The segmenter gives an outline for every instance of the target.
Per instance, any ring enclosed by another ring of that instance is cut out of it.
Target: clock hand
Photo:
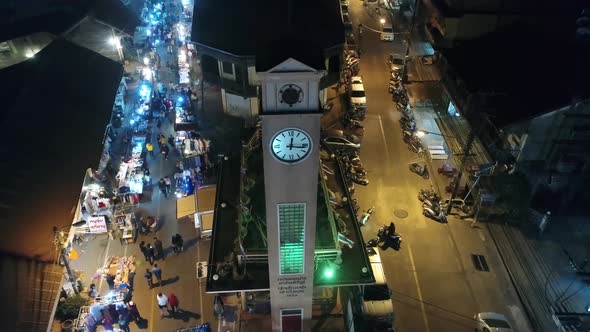
[[[292,150],[293,146],[293,137],[292,137],[289,145],[286,146],[291,150]]]

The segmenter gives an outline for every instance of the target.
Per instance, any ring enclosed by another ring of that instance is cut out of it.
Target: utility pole
[[[64,246],[67,240],[67,236],[64,232],[59,230],[57,227],[53,227],[54,237],[54,243],[56,248],[59,252],[59,259],[64,266],[65,266],[68,277],[68,279],[71,284],[72,288],[76,294],[79,294],[78,288],[76,284],[76,280],[72,271],[69,265],[69,262],[67,258],[67,254],[66,249]]]
[[[469,134],[468,139],[465,145],[462,158],[460,167],[457,176],[453,185],[451,196],[447,209],[446,214],[449,215],[451,214],[453,206],[452,202],[456,198],[463,173],[465,169],[467,160],[471,153],[471,149],[475,139],[476,129],[479,130],[479,124],[476,124],[477,127],[472,127]]]

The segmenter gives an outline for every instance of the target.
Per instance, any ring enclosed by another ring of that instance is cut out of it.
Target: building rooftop
[[[39,0],[21,0],[17,1],[4,1],[0,6],[0,41],[5,41],[39,32],[47,32],[59,36],[75,25],[85,17],[89,16],[129,35],[133,36],[136,27],[140,22],[139,18],[119,0],[87,0],[69,1]]]
[[[441,50],[450,67],[461,80],[469,91],[474,92],[480,91],[489,94],[486,112],[491,115],[490,119],[498,126],[518,122],[569,105],[574,97],[586,99],[590,96],[587,80],[590,75],[590,68],[588,48],[575,43],[575,18],[570,25],[554,24],[550,26],[526,24],[519,24],[451,49]]]
[[[0,245],[0,250],[20,255],[49,261],[54,259],[52,226],[63,226],[71,223],[73,216],[72,208],[78,200],[86,171],[89,167],[96,169],[103,149],[103,141],[106,127],[110,120],[115,96],[122,77],[123,69],[121,65],[94,52],[61,39],[57,39],[30,59],[16,65],[0,70],[0,81],[3,87],[0,91],[3,106],[0,110],[0,151],[5,158],[0,162],[0,170],[5,177],[0,186],[0,220],[6,236]]]
[[[263,71],[291,57],[315,67],[316,62],[311,62],[307,59],[299,59],[298,56],[306,57],[310,50],[303,45],[312,44],[316,48],[324,50],[344,43],[344,30],[340,15],[339,2],[334,0],[293,0],[289,1],[263,0],[246,1],[228,0],[195,0],[193,15],[192,40],[201,45],[239,56],[257,56],[266,60],[256,64],[261,66]]]
[[[266,236],[264,182],[262,152],[259,145],[256,149],[246,152],[246,167],[241,167],[240,156],[229,157],[224,162],[218,185],[218,199],[214,219],[213,242],[209,258],[210,269],[208,273],[207,292],[225,292],[241,290],[263,290],[269,288]],[[329,175],[326,181],[320,179],[318,189],[318,206],[316,228],[316,272],[314,286],[332,286],[374,283],[372,273],[361,273],[363,266],[370,270],[370,265],[364,249],[364,244],[354,212],[349,206],[335,210],[330,206],[328,189],[332,191],[339,191],[350,199],[349,194],[338,179],[340,172],[339,165],[334,160],[324,162],[335,171],[336,176]],[[352,248],[343,247],[337,239],[340,232],[355,243]],[[335,278],[325,279],[323,272],[325,267],[336,268]],[[215,273],[221,276],[218,280],[212,280]],[[240,194],[240,182],[244,188]],[[226,203],[225,208],[221,208],[221,203]],[[330,154],[324,150],[323,154]]]

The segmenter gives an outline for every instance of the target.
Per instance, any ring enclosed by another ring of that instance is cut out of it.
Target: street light
[[[384,25],[386,21],[385,18],[380,18],[380,24],[383,25]]]
[[[424,130],[417,130],[415,134],[418,137],[423,137],[427,134],[436,135],[441,136],[447,138],[452,138],[454,139],[455,137],[442,134],[441,133],[431,132]]]

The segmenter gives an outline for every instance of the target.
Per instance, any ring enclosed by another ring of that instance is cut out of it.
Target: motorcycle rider
[[[383,238],[379,240],[384,242],[382,246],[380,246],[380,250],[385,250],[391,247],[392,248],[396,251],[400,249],[400,236],[394,231],[396,230],[394,222],[390,222],[390,225],[386,227],[385,231],[383,234]]]

